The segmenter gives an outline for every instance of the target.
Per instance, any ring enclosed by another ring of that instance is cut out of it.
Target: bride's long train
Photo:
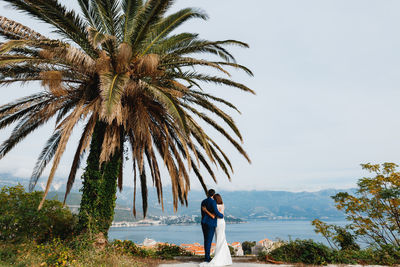
[[[226,240],[225,229],[225,220],[223,219],[218,219],[217,221],[217,225],[215,233],[216,241],[215,253],[214,257],[211,262],[207,263],[205,262],[200,264],[201,267],[210,266],[222,266],[231,265],[232,263],[232,259],[231,257],[229,248]]]

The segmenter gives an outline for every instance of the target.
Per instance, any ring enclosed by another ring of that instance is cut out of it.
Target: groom
[[[202,216],[201,222],[204,239],[205,259],[206,263],[211,261],[210,254],[210,250],[212,241],[215,231],[217,224],[217,217],[223,218],[223,214],[220,213],[217,208],[216,202],[213,198],[216,190],[210,189],[207,194],[208,197],[202,201],[201,206],[201,218]],[[214,219],[212,218],[206,213],[202,209],[202,207],[206,207],[209,212],[216,215]]]

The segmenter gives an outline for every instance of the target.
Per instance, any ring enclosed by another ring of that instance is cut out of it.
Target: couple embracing
[[[202,218],[201,223],[204,239],[205,260],[206,261],[200,264],[201,267],[206,266],[224,266],[232,264],[232,260],[226,239],[225,232],[224,207],[223,203],[222,198],[219,194],[215,194],[215,190],[211,189],[208,192],[208,197],[202,201],[201,206],[201,214]],[[210,255],[210,251],[213,237],[215,232],[216,244],[214,257],[211,261]]]

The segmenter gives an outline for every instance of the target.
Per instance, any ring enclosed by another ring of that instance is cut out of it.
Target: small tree
[[[371,245],[377,245],[382,247],[388,245],[400,246],[400,173],[395,169],[400,166],[393,163],[386,163],[382,164],[361,164],[362,168],[372,173],[374,173],[375,177],[369,178],[363,178],[358,181],[358,188],[354,195],[345,192],[341,192],[332,197],[336,204],[336,208],[346,213],[346,219],[351,223],[345,228],[340,228],[336,227],[339,231],[333,226],[327,225],[316,219],[313,223],[317,232],[322,234],[328,239],[332,239],[336,238],[336,243],[346,245],[349,241],[353,242],[352,234],[345,229],[351,229],[356,235],[360,237],[366,242]],[[336,230],[336,235],[332,233],[332,229]]]
[[[248,255],[251,254],[251,248],[255,246],[256,244],[256,242],[254,241],[245,241],[242,243],[242,247],[244,254],[244,255]]]
[[[343,227],[335,225],[330,225],[323,222],[317,219],[311,222],[315,227],[315,232],[323,235],[326,239],[331,248],[335,249],[348,250],[359,250],[360,246],[356,242],[356,236],[353,232],[350,225]]]

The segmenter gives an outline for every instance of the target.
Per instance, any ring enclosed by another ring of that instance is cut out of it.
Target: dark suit
[[[208,198],[202,201],[201,206],[205,206],[209,212],[214,214],[217,216],[213,219],[206,213],[202,210],[201,211],[201,215],[202,217],[201,222],[204,239],[205,259],[205,261],[209,262],[211,260],[210,255],[210,250],[212,241],[215,231],[215,229],[217,225],[217,217],[222,218],[223,218],[223,214],[220,213],[217,208],[216,201],[214,200],[210,197],[208,197]]]

